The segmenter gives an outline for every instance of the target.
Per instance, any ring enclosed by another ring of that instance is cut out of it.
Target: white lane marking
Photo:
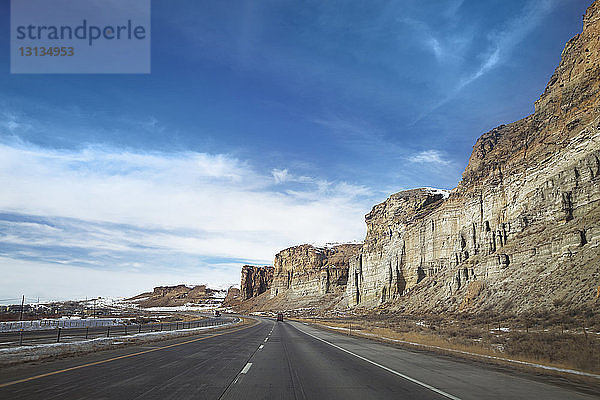
[[[268,337],[266,338],[265,338],[264,342],[267,342],[268,341]]]
[[[251,362],[248,362],[244,367],[241,372],[241,374],[246,374],[249,370],[251,368],[252,364]]]
[[[413,378],[380,364],[352,352],[334,344],[304,331],[299,329],[302,332],[314,338],[332,346],[338,349],[354,356],[360,359],[370,363],[385,370],[403,378],[426,388],[450,399],[455,400],[461,400],[461,399],[425,383]]]
[[[264,348],[264,344],[262,344],[259,346],[259,350],[262,350]]]

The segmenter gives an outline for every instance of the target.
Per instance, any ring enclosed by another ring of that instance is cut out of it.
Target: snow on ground
[[[256,312],[251,312],[250,315],[257,316],[273,316],[274,314],[273,312],[265,311],[254,311]]]
[[[228,290],[222,289],[211,289],[210,297],[205,298],[206,303],[200,304],[192,304],[193,306],[198,307],[219,307],[227,295]],[[114,306],[133,306],[138,307],[140,303],[153,299],[153,296],[147,296],[145,297],[137,298],[130,300],[122,300],[115,302]],[[166,311],[175,311],[176,305],[171,307],[166,307],[169,309]],[[158,307],[152,307],[150,308],[143,308],[146,310],[154,310]],[[191,290],[194,286],[185,285]],[[177,311],[188,311],[189,309],[179,310]],[[186,307],[192,303],[189,303],[183,306]],[[161,308],[161,312],[164,307],[159,307]]]
[[[323,325],[327,328],[335,330],[352,331],[348,328],[340,327],[331,326],[327,325]]]
[[[220,307],[222,304],[196,304],[188,303],[182,306],[175,306],[153,307],[143,308],[143,310],[148,311],[168,312],[173,311],[201,311],[212,310]]]
[[[310,243],[310,245],[318,249],[328,249],[330,250],[337,246],[345,244],[358,244],[362,245],[363,243],[362,241],[358,241],[354,240],[356,241],[351,241],[342,243],[336,242],[328,242],[324,243],[318,242],[314,242]]]
[[[448,198],[450,194],[450,192],[449,190],[434,188],[428,187],[423,188],[429,192],[429,193],[434,195],[439,194],[441,194],[442,195],[444,199]]]
[[[150,299],[151,297],[149,296],[145,296],[147,297],[143,297],[132,299],[134,300],[126,299],[128,300],[123,300],[123,303],[128,304],[140,302],[146,301]]]
[[[212,295],[213,298],[222,300],[226,297],[227,293],[227,290],[221,290],[214,292]]]
[[[101,297],[96,300],[96,306],[115,307],[119,307],[123,305],[124,299],[123,297]],[[88,300],[88,303],[92,302],[92,300]]]

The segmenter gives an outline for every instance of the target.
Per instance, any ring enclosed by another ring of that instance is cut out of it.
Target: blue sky
[[[134,294],[157,285],[181,283],[227,286],[239,282],[239,267],[245,263],[270,264],[277,250],[300,243],[362,240],[365,234],[364,215],[375,203],[400,190],[425,186],[451,189],[458,183],[476,139],[485,131],[528,115],[558,63],[565,42],[581,31],[581,16],[591,1],[567,0],[513,1],[225,1],[152,1],[152,73],[148,75],[13,75],[9,74],[9,2],[0,4],[0,41],[5,50],[0,57],[0,219],[0,300],[25,295],[42,299]]]

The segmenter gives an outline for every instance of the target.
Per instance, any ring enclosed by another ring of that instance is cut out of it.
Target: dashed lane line
[[[246,374],[250,369],[252,365],[251,361],[250,363],[249,361],[244,367],[240,373],[242,374]]]

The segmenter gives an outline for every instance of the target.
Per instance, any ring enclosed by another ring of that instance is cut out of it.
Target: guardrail
[[[67,342],[73,342],[104,337],[121,336],[126,336],[134,334],[179,330],[222,325],[235,321],[236,318],[231,317],[207,318],[207,319],[188,321],[157,323],[135,324],[128,324],[101,326],[90,326],[83,328],[73,328],[57,327],[53,329],[41,330],[23,330],[0,333],[0,347],[8,347],[43,344]]]

